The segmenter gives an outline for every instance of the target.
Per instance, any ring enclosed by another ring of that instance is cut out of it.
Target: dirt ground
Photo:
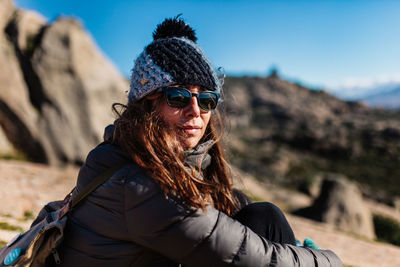
[[[33,218],[44,204],[53,200],[61,199],[73,188],[79,168],[73,167],[51,167],[39,164],[13,161],[0,161],[0,222],[3,226],[0,230],[0,245],[6,243],[22,229],[27,230]],[[356,266],[360,267],[377,266],[400,266],[400,247],[361,238],[349,233],[342,232],[329,225],[288,214],[286,214],[289,222],[294,230],[297,239],[302,240],[307,237],[312,238],[321,248],[333,250],[342,260],[345,266]],[[287,190],[269,185],[260,184],[249,176],[241,175],[241,181],[236,181],[237,186],[243,189],[257,200],[273,202],[285,210],[297,207],[306,206],[310,203],[310,199],[303,195],[287,191]],[[392,208],[369,201],[366,204],[374,211],[400,219],[400,213]],[[21,228],[11,230],[17,227]]]

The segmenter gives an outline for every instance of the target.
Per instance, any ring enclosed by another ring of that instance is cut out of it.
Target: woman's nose
[[[193,96],[190,103],[185,108],[185,115],[191,117],[196,117],[200,116],[201,111],[199,106],[198,103],[197,97]]]

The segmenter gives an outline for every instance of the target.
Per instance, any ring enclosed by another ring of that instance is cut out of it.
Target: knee
[[[256,202],[258,203],[253,203],[246,206],[233,217],[243,224],[247,226],[256,233],[272,241],[282,243],[295,244],[294,234],[282,211],[275,205],[271,203],[267,202]]]
[[[247,212],[261,214],[259,213],[276,214],[283,214],[281,210],[275,205],[269,202],[255,202],[257,203],[252,203],[242,208],[242,210]]]
[[[267,218],[277,220],[275,219],[281,220],[285,218],[285,217],[282,211],[275,205],[269,202],[255,202],[257,203],[252,203],[244,207],[237,213],[235,217],[240,218],[244,218],[242,217],[249,218],[249,217],[256,218]]]

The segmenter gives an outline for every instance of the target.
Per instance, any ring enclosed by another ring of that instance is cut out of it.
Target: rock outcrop
[[[37,147],[37,142],[35,137],[39,134],[34,130],[34,122],[36,118],[36,111],[32,109],[29,103],[29,93],[28,88],[24,80],[24,76],[20,66],[16,52],[6,33],[6,28],[12,18],[15,11],[14,7],[11,1],[7,0],[0,1],[0,66],[2,66],[0,73],[0,124],[3,130],[4,134],[8,138],[9,142],[4,141],[1,143],[12,143],[14,147],[22,149],[33,158],[42,156]]]
[[[320,172],[331,172],[342,173],[350,178],[373,186],[375,192],[382,190],[400,196],[400,185],[397,181],[400,171],[398,167],[400,163],[400,112],[370,108],[361,103],[343,101],[323,91],[306,88],[300,84],[286,81],[276,74],[268,77],[228,77],[224,85],[226,110],[230,121],[228,145],[230,160],[233,164],[262,180],[268,179],[298,188],[309,182],[311,177]]]
[[[23,152],[30,159],[34,161],[55,164],[63,162],[72,162],[79,163],[83,161],[88,151],[100,141],[103,133],[103,128],[114,120],[111,110],[112,102],[126,102],[124,93],[128,88],[128,82],[117,72],[115,68],[98,49],[89,35],[76,20],[68,18],[59,18],[51,24],[47,24],[42,16],[34,12],[16,9],[10,0],[1,0],[0,5],[0,12],[1,16],[0,25],[0,64],[2,68],[0,75],[0,125],[6,137],[16,150]]]
[[[312,206],[307,208],[301,209],[294,212],[296,214],[319,221],[331,224],[344,231],[349,232],[372,239],[375,239],[372,216],[368,208],[363,201],[361,192],[354,183],[349,182],[346,178],[339,175],[327,174],[323,180],[319,196],[315,200]]]

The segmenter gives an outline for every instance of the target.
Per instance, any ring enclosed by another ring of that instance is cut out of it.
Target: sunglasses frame
[[[158,91],[155,92],[163,92],[165,96],[166,101],[169,106],[175,108],[183,108],[189,105],[190,103],[190,101],[187,102],[184,106],[180,107],[175,106],[169,102],[167,95],[167,91],[170,90],[178,89],[183,90],[189,93],[190,95],[190,99],[194,96],[196,97],[197,101],[198,104],[200,108],[206,111],[211,111],[216,109],[219,103],[220,98],[220,94],[216,92],[207,90],[199,93],[193,93],[188,89],[184,87],[180,86],[173,87],[173,86],[167,87],[169,86],[165,87],[162,87],[156,90]],[[206,108],[202,107],[201,103],[198,96],[202,94],[212,94],[216,96],[216,103],[215,108],[211,109]]]

